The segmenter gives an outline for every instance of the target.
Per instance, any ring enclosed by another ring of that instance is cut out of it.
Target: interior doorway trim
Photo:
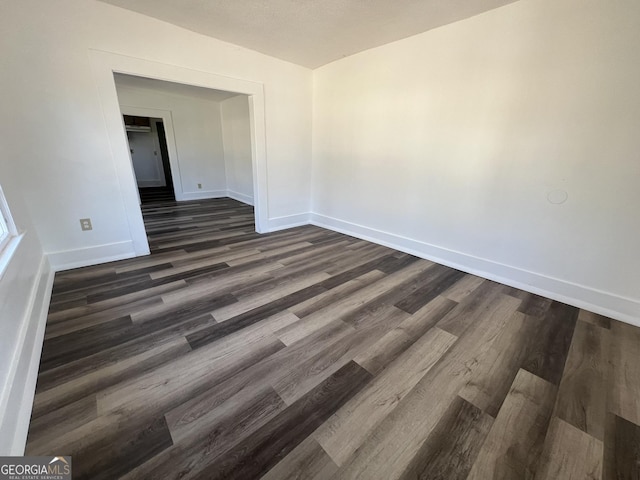
[[[137,185],[130,156],[125,129],[116,89],[114,73],[120,73],[248,95],[249,106],[254,196],[255,227],[258,233],[268,232],[268,195],[264,87],[262,83],[228,77],[221,75],[117,54],[100,50],[90,49],[90,56],[93,74],[97,86],[113,160],[121,188],[121,195],[127,217],[135,256],[150,254],[149,247],[140,206],[138,200]]]
[[[173,186],[175,197],[177,201],[184,200],[181,179],[182,179],[179,164],[171,111],[167,110],[145,107],[141,107],[125,105],[120,106],[122,115],[129,115],[143,117],[158,118],[162,119],[165,131],[166,141]]]

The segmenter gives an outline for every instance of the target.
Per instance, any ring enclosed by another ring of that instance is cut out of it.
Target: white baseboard
[[[55,252],[48,252],[47,256],[52,269],[56,272],[76,268],[130,258],[136,256],[132,241],[124,241],[78,249]]]
[[[228,197],[249,205],[254,206],[254,200],[252,196],[229,190],[226,191]]]
[[[322,227],[376,243],[423,258],[469,273],[571,305],[634,325],[640,326],[640,300],[624,297],[587,286],[529,271],[440,247],[416,240],[319,214],[310,213],[310,223]]]
[[[277,231],[309,224],[309,213],[302,213],[293,215],[278,217],[268,219],[268,232],[273,232]]]
[[[45,255],[41,261],[38,273],[29,297],[28,308],[22,320],[22,324],[18,338],[13,371],[10,376],[9,381],[10,389],[7,393],[6,408],[2,417],[3,447],[8,449],[6,455],[19,456],[24,454],[36,385],[48,310],[53,286],[54,274]]]
[[[179,195],[176,191],[176,201],[185,201],[207,199],[227,197],[227,190],[215,190],[211,191],[207,190],[208,191],[183,192]]]

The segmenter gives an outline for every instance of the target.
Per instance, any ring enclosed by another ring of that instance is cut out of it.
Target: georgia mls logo
[[[0,480],[64,480],[71,479],[71,457],[66,456],[55,456],[53,457],[0,457]]]
[[[49,463],[49,465],[56,464],[54,463],[59,462],[68,468],[69,465],[67,461],[64,457],[59,457],[55,456]],[[57,467],[61,466],[59,465],[55,466]]]

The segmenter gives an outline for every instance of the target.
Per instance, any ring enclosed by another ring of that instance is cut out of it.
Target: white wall
[[[185,200],[199,198],[212,198],[223,196],[226,190],[226,177],[220,111],[220,103],[181,95],[174,95],[155,89],[132,88],[119,85],[116,78],[116,85],[121,108],[128,106],[141,108],[166,110],[171,112],[176,148],[178,168],[172,173],[176,187],[176,199]],[[198,183],[202,188],[198,189]]]
[[[523,0],[478,16],[337,61],[314,71],[313,180],[313,221],[390,244],[454,266],[640,324],[640,224],[638,220],[640,165],[640,88],[640,3],[635,0]],[[548,201],[562,198],[565,191],[569,198],[563,204]]]
[[[248,99],[245,95],[239,95],[223,101],[220,105],[224,153],[226,168],[227,191],[229,196],[253,206],[254,201],[253,190],[253,181],[250,122]]]
[[[127,131],[128,142],[131,152],[132,162],[138,187],[162,187],[166,186],[166,181],[164,173],[161,152],[155,118],[151,122],[151,131],[145,132]]]
[[[21,173],[15,158],[19,152],[4,149],[0,158],[0,179],[16,225],[23,237],[0,280],[0,455],[21,455],[25,444],[36,381],[42,341],[53,279],[53,275],[45,257],[29,211],[22,197],[21,190],[28,176]],[[6,119],[0,119],[0,132],[8,127]]]
[[[268,228],[276,228],[295,223],[306,217],[309,207],[311,147],[311,102],[312,74],[310,70],[185,30],[151,18],[93,0],[59,0],[52,2],[27,0],[19,2],[3,2],[0,18],[0,62],[3,129],[0,134],[3,150],[16,152],[12,160],[30,175],[24,186],[24,196],[45,249],[55,268],[65,268],[134,255],[137,250],[132,237],[140,234],[141,216],[130,212],[136,203],[133,179],[130,188],[121,182],[122,168],[120,147],[115,151],[111,135],[117,134],[111,122],[114,106],[104,102],[104,90],[113,87],[96,78],[92,63],[93,51],[115,52],[132,61],[144,61],[158,72],[169,72],[178,68],[196,78],[211,74],[260,84],[264,91],[264,121],[261,126],[266,135],[266,183]],[[93,231],[81,232],[78,218],[92,218]],[[126,145],[121,132],[122,154],[126,156]]]

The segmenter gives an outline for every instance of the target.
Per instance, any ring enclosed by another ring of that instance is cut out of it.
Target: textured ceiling
[[[153,79],[122,74],[114,74],[116,85],[119,87],[142,88],[167,94],[171,94],[190,97],[198,99],[219,102],[237,95],[238,94],[229,92],[200,87],[181,84]]]
[[[100,0],[106,3],[118,6],[183,27],[190,30],[311,68],[315,68],[346,56],[473,16],[517,0]]]

